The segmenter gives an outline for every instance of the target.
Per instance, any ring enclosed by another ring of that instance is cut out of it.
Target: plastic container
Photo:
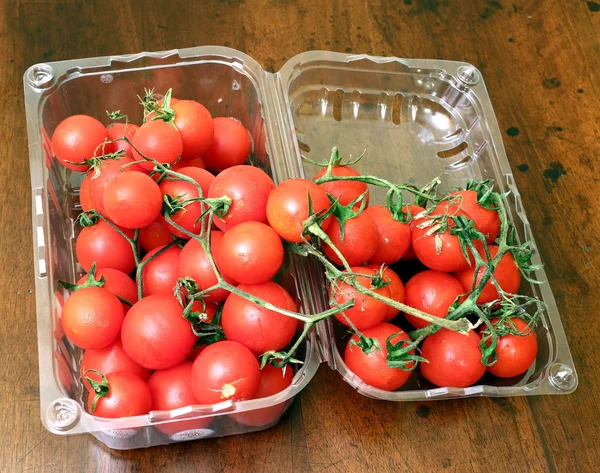
[[[75,228],[73,220],[79,212],[78,194],[81,177],[67,171],[52,158],[48,141],[59,121],[75,113],[86,113],[108,122],[104,110],[122,109],[135,123],[141,121],[141,110],[135,97],[146,87],[162,92],[172,86],[175,96],[199,100],[216,116],[234,116],[252,133],[253,145],[252,163],[265,169],[278,182],[291,177],[312,176],[315,170],[303,165],[301,153],[317,161],[328,157],[332,146],[337,145],[345,156],[360,154],[366,148],[367,156],[358,165],[360,170],[422,185],[443,172],[444,186],[462,185],[470,178],[495,179],[500,190],[510,190],[509,211],[522,239],[533,239],[505,153],[493,110],[479,71],[469,64],[446,61],[383,58],[316,51],[292,57],[276,75],[264,71],[256,61],[239,51],[222,47],[200,47],[188,49],[37,64],[24,74],[33,201],[34,252],[42,422],[49,431],[60,434],[90,433],[111,448],[129,449],[213,436],[223,436],[263,429],[275,424],[293,399],[308,383],[323,360],[363,395],[386,400],[422,400],[477,396],[504,396],[569,393],[577,387],[577,377],[549,283],[534,287],[527,282],[520,290],[541,297],[549,307],[537,332],[540,349],[536,363],[519,379],[505,380],[483,377],[482,384],[462,389],[434,388],[415,371],[406,385],[396,392],[386,392],[365,385],[346,368],[340,355],[345,330],[338,333],[330,320],[321,323],[303,348],[303,361],[289,389],[269,398],[193,407],[115,420],[98,419],[82,409],[83,389],[78,372],[82,351],[70,344],[61,332],[60,311],[65,295],[57,280],[74,281],[81,271],[74,259]],[[326,305],[323,277],[317,266],[292,256],[284,284],[300,297],[304,311],[322,311]],[[277,417],[265,425],[249,426],[237,423],[234,414],[261,409]],[[180,420],[205,419],[203,428],[176,429]],[[372,193],[372,202],[382,201],[382,194]],[[546,281],[543,269],[535,277]],[[532,263],[540,263],[536,252]]]

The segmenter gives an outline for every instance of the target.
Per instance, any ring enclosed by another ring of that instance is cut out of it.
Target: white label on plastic
[[[191,429],[183,431],[171,435],[171,439],[177,441],[182,441],[193,440],[203,438],[214,435],[214,431],[210,429]]]
[[[137,433],[137,429],[118,429],[114,430],[108,430],[103,432],[105,435],[121,439],[125,439],[129,438],[133,436]]]

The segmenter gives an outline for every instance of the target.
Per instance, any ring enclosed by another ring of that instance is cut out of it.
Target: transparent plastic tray
[[[27,69],[24,78],[33,201],[32,211],[40,380],[41,418],[47,429],[58,434],[90,433],[114,449],[138,448],[193,439],[242,433],[266,428],[273,424],[250,427],[236,422],[235,413],[276,408],[282,413],[312,378],[321,361],[325,361],[364,396],[389,400],[424,400],[476,396],[504,396],[569,393],[576,388],[577,378],[559,315],[548,282],[535,287],[525,282],[520,291],[541,297],[549,308],[537,331],[540,352],[533,366],[520,378],[506,381],[484,376],[479,385],[462,389],[433,387],[416,372],[402,389],[390,393],[367,386],[347,369],[338,350],[345,344],[346,333],[330,321],[322,322],[303,348],[303,364],[298,368],[291,386],[277,395],[261,399],[187,408],[166,412],[153,412],[144,416],[109,420],[94,417],[83,410],[83,390],[78,372],[82,351],[71,344],[61,333],[60,313],[66,294],[56,281],[73,280],[82,273],[74,258],[74,240],[78,231],[73,222],[79,211],[78,191],[81,178],[54,162],[48,142],[57,124],[71,114],[86,113],[109,123],[104,110],[122,109],[135,122],[141,122],[141,110],[135,97],[146,87],[162,91],[172,87],[176,97],[194,99],[204,104],[214,116],[232,116],[242,121],[254,140],[251,163],[265,169],[277,183],[291,177],[312,177],[316,169],[304,165],[300,154],[322,161],[336,144],[344,156],[356,156],[366,149],[366,156],[358,165],[359,170],[387,176],[391,180],[423,184],[442,174],[445,187],[464,184],[469,178],[494,179],[500,191],[510,190],[509,212],[521,239],[533,239],[505,153],[495,116],[479,71],[469,64],[447,61],[385,58],[318,51],[303,53],[289,60],[277,74],[266,73],[254,59],[234,49],[209,46],[155,53],[145,53],[38,64]],[[327,301],[322,273],[317,266],[292,256],[283,283],[300,299],[303,311],[323,311]],[[163,433],[167,424],[175,431],[179,422],[212,416],[208,428],[188,429],[169,435]],[[382,201],[383,196],[374,191],[371,202]],[[547,281],[542,269],[535,274],[538,280]],[[541,262],[536,251],[532,263]]]

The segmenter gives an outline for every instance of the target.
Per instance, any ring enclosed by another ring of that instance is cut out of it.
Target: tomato
[[[344,236],[342,240],[340,222],[334,218],[326,231],[331,241],[342,254],[350,266],[358,266],[368,261],[374,253],[378,244],[379,236],[376,226],[369,216],[364,212],[359,215],[346,221],[344,227]],[[342,265],[342,261],[332,249],[330,246],[325,243],[323,245],[323,252],[331,261],[338,265]]]
[[[405,288],[399,276],[389,267],[385,267],[383,271],[383,278],[385,282],[389,282],[388,289],[390,293],[390,298],[395,301],[401,303],[405,303]],[[388,322],[395,318],[400,311],[392,306],[388,306],[388,311],[382,322]],[[372,264],[365,266],[377,272],[381,269],[381,265]]]
[[[526,372],[535,360],[538,352],[538,344],[536,335],[533,329],[527,327],[527,323],[521,319],[517,318],[509,319],[518,331],[525,334],[520,336],[509,334],[498,338],[496,350],[497,354],[497,360],[495,364],[487,367],[487,371],[498,377],[505,378],[510,378],[518,376]],[[494,324],[498,322],[498,319],[492,319],[490,323]],[[485,326],[480,330],[480,334],[485,330]],[[491,341],[487,341],[489,346]]]
[[[82,181],[80,187],[79,197],[81,209],[83,211],[88,211],[94,209],[94,205],[91,198],[90,191],[89,186],[90,188],[90,179],[87,175]]]
[[[326,192],[330,194],[338,200],[341,205],[347,205],[352,201],[367,191],[366,200],[367,206],[369,201],[368,186],[366,183],[358,181],[331,181],[320,185]],[[334,166],[332,169],[332,176],[360,176],[360,173],[351,167],[342,165],[343,166]],[[321,177],[326,173],[327,168],[323,168],[313,179],[315,181]]]
[[[72,164],[66,161],[79,163],[102,154],[102,147],[100,146],[108,137],[108,133],[104,125],[94,118],[86,115],[74,115],[65,119],[58,125],[53,134],[52,139],[52,149],[55,156],[62,165],[74,171],[85,172],[89,167],[88,163],[80,165]]]
[[[376,250],[369,259],[370,263],[383,264],[391,264],[401,259],[406,253],[411,246],[412,242],[411,237],[411,230],[409,224],[400,222],[394,219],[386,206],[382,205],[378,205],[366,209],[364,212],[369,216],[377,228],[378,238],[374,246]]]
[[[134,158],[137,162],[145,159],[142,155],[148,158],[152,158],[160,163],[173,164],[181,154],[183,149],[183,144],[181,136],[179,132],[173,125],[161,120],[157,120],[144,123],[137,131],[132,142],[134,150]],[[153,161],[145,161],[139,165],[145,170],[150,171],[155,167]]]
[[[129,276],[121,271],[109,268],[104,268],[95,271],[95,280],[98,281],[103,277],[105,282],[103,288],[115,295],[132,303],[136,302],[138,298],[137,293],[137,285]],[[84,275],[77,281],[77,285],[83,284],[89,275]],[[127,313],[130,307],[127,304],[121,303],[125,314]]]
[[[85,271],[89,271],[93,262],[96,261],[97,269],[109,268],[116,269],[128,274],[134,269],[135,265],[133,250],[129,242],[113,229],[109,224],[100,219],[96,224],[90,227],[83,228],[77,238],[76,243],[76,253],[77,259]],[[134,230],[121,229],[129,238],[133,238]]]
[[[247,347],[256,355],[272,350],[277,351],[284,348],[293,338],[297,325],[296,319],[265,308],[235,294],[230,294],[224,304],[221,321],[225,336],[228,340],[240,342]],[[276,306],[289,311],[295,311],[296,307],[292,298],[286,290],[274,282],[269,281],[261,284],[251,285],[242,284],[237,288]]]
[[[126,372],[134,374],[138,376],[146,382],[153,371],[142,367],[133,361],[127,354],[123,348],[121,340],[118,336],[113,342],[105,347],[98,349],[89,349],[85,351],[81,363],[81,373],[84,378],[88,370],[95,370],[106,375],[118,372]],[[98,382],[101,381],[100,376],[89,371],[86,376]],[[85,386],[89,389],[87,382]]]
[[[429,268],[437,271],[450,272],[458,271],[469,267],[469,262],[463,254],[458,237],[450,233],[451,228],[455,226],[454,221],[447,217],[443,217],[434,224],[447,224],[447,230],[443,232],[427,234],[431,231],[432,226],[432,219],[428,215],[415,221],[414,227],[412,231],[412,242],[415,253],[420,261]],[[444,213],[440,206],[431,213],[431,215],[440,215]],[[458,211],[456,215],[463,215],[469,217],[464,212]]]
[[[184,208],[176,212],[171,218],[174,222],[191,233],[196,234],[200,234],[201,230],[201,221],[198,220],[203,211],[201,203],[196,201],[186,205]],[[199,197],[198,189],[195,184],[181,180],[163,180],[159,186],[163,196],[168,195],[182,202]],[[206,197],[210,187],[215,178],[211,173],[203,169],[194,167],[183,167],[178,172],[195,180],[200,187],[204,197]],[[161,220],[169,231],[180,238],[189,239],[189,236],[179,230],[167,222],[165,218],[161,216]]]
[[[137,364],[150,369],[166,369],[181,363],[191,351],[197,339],[191,329],[190,323],[182,317],[183,309],[174,297],[166,295],[153,295],[145,297],[139,301],[130,309],[123,322],[121,333],[121,338],[125,351]]]
[[[254,396],[254,399],[268,397],[277,394],[285,390],[292,383],[293,377],[293,370],[289,365],[284,369],[268,364],[261,371],[259,386]],[[271,424],[277,421],[282,415],[286,406],[285,400],[284,402],[257,410],[253,410],[232,414],[232,417],[238,422],[245,425],[254,426],[263,426]]]
[[[208,169],[215,172],[221,171],[231,167],[244,164],[251,150],[251,143],[249,134],[245,127],[238,121],[232,118],[226,117],[219,117],[214,119],[214,137],[212,143],[203,155],[203,158]]]
[[[124,316],[122,305],[115,295],[103,288],[94,287],[80,289],[72,293],[65,303],[62,313],[62,323],[65,334],[71,342],[81,348],[90,349],[105,347],[115,340],[120,331]]]
[[[114,140],[125,137],[131,142],[132,142],[135,135],[139,127],[136,125],[129,123],[112,123],[107,128],[109,140]],[[134,156],[132,146],[124,140],[119,140],[108,144],[106,147],[106,153],[115,153],[120,150],[123,150],[127,156],[132,157]]]
[[[347,318],[360,330],[372,327],[380,323],[388,314],[388,306],[384,303],[368,295],[361,294],[354,288],[350,285],[344,282],[338,282],[336,290],[333,296],[336,303],[340,305],[354,299],[354,306],[344,311]],[[378,289],[372,288],[372,278],[357,276],[356,281],[362,286],[370,289],[374,292],[385,297],[390,297],[390,290],[387,285]],[[358,267],[351,267],[352,272],[367,275],[375,275],[378,271],[365,267],[356,266]],[[335,314],[336,319],[346,326],[350,326],[342,314]],[[332,285],[329,292],[331,299],[334,287]]]
[[[179,264],[179,278],[188,277],[193,278],[200,290],[204,290],[219,283],[202,245],[198,241],[191,239],[184,247],[180,255]],[[223,233],[219,231],[213,230],[211,234],[211,252],[217,268],[222,273],[220,269],[220,261],[218,257],[223,237]],[[207,294],[203,299],[207,302],[217,302],[225,300],[230,293],[223,289],[218,289]],[[235,285],[235,281],[224,275],[223,276],[226,282]]]
[[[126,372],[118,372],[105,375],[109,388],[109,392],[105,397],[101,397],[97,400],[94,416],[106,418],[117,418],[135,416],[147,414],[151,409],[152,401],[149,388],[144,380],[134,374]],[[87,409],[91,414],[94,395],[92,391],[88,396]]]
[[[221,341],[210,345],[203,350],[193,363],[192,376],[192,388],[196,399],[199,404],[213,404],[227,400],[238,401],[253,398],[258,388],[260,381],[259,363],[250,350],[240,343],[233,341]]]
[[[154,180],[142,172],[130,172],[115,176],[106,189],[104,196],[104,207],[109,218],[115,223],[126,228],[142,228],[152,223],[160,214],[163,202],[161,190]]]
[[[142,169],[138,165],[124,166],[125,164],[133,163],[133,159],[126,156],[116,159],[109,159],[101,161],[96,169],[91,170],[86,177],[89,181],[89,192],[94,208],[104,216],[108,216],[104,207],[104,195],[107,187],[116,176],[129,171]]]
[[[443,204],[448,209],[459,209],[465,212],[475,223],[475,228],[482,232],[487,238],[487,243],[492,243],[499,235],[501,226],[501,222],[497,210],[493,210],[487,209],[478,203],[478,195],[476,191],[470,190],[462,190],[451,193],[450,196],[458,197],[454,204],[449,201]]]
[[[479,346],[480,338],[475,332],[471,331],[466,335],[446,329],[441,329],[434,334],[427,337],[423,343],[421,350],[421,355],[430,362],[420,364],[421,372],[425,378],[435,385],[441,387],[456,387],[461,388],[469,386],[477,382],[485,372],[486,368],[481,362],[482,353]]]
[[[416,274],[407,282],[406,289],[406,305],[422,311],[436,317],[445,318],[450,307],[460,295],[464,294],[465,290],[459,281],[451,275],[442,272],[430,270],[426,270]],[[408,322],[417,329],[425,327],[430,324],[422,319],[407,313],[405,315]]]
[[[403,211],[410,214],[410,218],[409,227],[411,231],[411,242],[409,247],[403,258],[403,259],[408,261],[418,259],[414,251],[412,241],[412,232],[414,227],[414,223],[416,219],[415,216],[426,210],[424,208],[419,206],[413,205],[409,205],[407,206],[403,206]]]
[[[138,241],[141,247],[148,252],[155,248],[169,244],[174,238],[163,222],[160,215],[154,222],[140,229]]]
[[[266,211],[267,199],[274,187],[273,181],[264,171],[252,166],[241,165],[228,168],[217,176],[211,185],[208,194],[209,198],[215,198],[227,196],[233,199],[227,215],[221,218],[215,216],[214,223],[220,230],[225,231],[243,222],[252,221],[267,223]]]
[[[142,262],[154,257],[151,261],[146,264],[142,270],[143,286],[144,296],[159,294],[173,295],[179,274],[179,261],[181,252],[181,248],[174,246],[169,248],[155,258],[154,255],[164,247],[159,247],[152,250],[143,258]]]
[[[196,158],[182,160],[173,165],[171,168],[174,171],[178,171],[185,167],[197,167],[202,169],[206,168],[204,161],[201,157],[194,157]]]
[[[149,379],[148,384],[152,399],[152,410],[157,411],[163,411],[176,409],[197,404],[191,385],[192,371],[193,364],[189,361],[185,361],[174,367],[162,370],[155,371]],[[156,428],[168,435],[173,435],[185,431],[205,428],[210,424],[213,419],[209,418],[192,419],[166,423],[156,425]]]
[[[517,293],[521,282],[521,275],[512,255],[509,251],[503,255],[493,273],[501,289],[506,292],[512,294]],[[474,288],[473,284],[476,266],[474,263],[472,266],[457,272],[454,274],[461,284],[465,292],[469,292]],[[500,298],[498,291],[491,279],[489,279],[477,300],[477,304],[482,304],[494,301]],[[499,247],[495,245],[489,245],[490,256],[494,259],[497,254]],[[478,272],[477,281],[476,286],[485,273],[486,267],[481,267]],[[483,249],[479,248],[479,252],[485,262],[487,262],[487,258]]]
[[[283,264],[284,256],[283,245],[279,236],[271,227],[259,222],[244,222],[232,228],[225,233],[220,246],[219,255],[220,266],[224,274],[237,281],[244,284],[258,284],[269,280],[274,277]]]
[[[308,194],[310,196],[314,213],[323,212],[330,208],[331,203],[324,189],[318,186],[311,181],[304,179],[289,179],[280,184],[270,193],[267,203],[267,217],[270,225],[285,241],[302,243],[303,222],[309,218]],[[327,230],[331,220],[331,216],[320,225],[323,230]]]
[[[183,149],[181,153],[182,159],[191,159],[201,155],[207,151],[213,141],[214,127],[212,117],[210,113],[204,106],[197,102],[192,100],[179,100],[176,104],[171,103],[173,109],[175,113],[174,123],[179,131],[183,144]]]
[[[407,381],[410,376],[411,372],[403,370],[399,368],[391,368],[387,365],[386,358],[388,354],[386,343],[387,339],[392,335],[397,334],[390,342],[396,344],[403,340],[408,344],[411,342],[410,337],[399,328],[389,323],[381,323],[372,327],[362,331],[365,337],[377,339],[381,350],[375,350],[368,354],[364,353],[361,348],[351,344],[351,342],[358,342],[358,335],[353,335],[346,346],[344,354],[344,361],[349,369],[365,383],[376,388],[388,391],[392,391],[399,388]],[[414,354],[414,350],[411,350],[410,354]]]
[[[54,353],[54,357],[57,363],[57,368],[59,381],[67,392],[74,392],[75,381],[73,375],[71,371],[70,366],[62,352],[57,348]]]

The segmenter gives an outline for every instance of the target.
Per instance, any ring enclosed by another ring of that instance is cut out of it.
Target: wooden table
[[[0,115],[1,188],[0,315],[0,472],[97,472],[298,471],[458,471],[567,471],[590,472],[600,469],[600,397],[596,383],[600,381],[600,366],[598,301],[600,213],[598,177],[600,154],[600,4],[590,1],[565,2],[409,0],[383,1],[338,0],[334,2],[225,0],[217,2],[157,2],[128,0],[92,2],[21,0],[0,5],[0,89],[3,109]],[[39,410],[28,159],[21,75],[30,64],[46,61],[188,47],[206,44],[227,45],[249,53],[269,70],[277,70],[290,57],[305,50],[320,49],[391,56],[452,59],[472,62],[482,70],[504,137],[505,144],[554,291],[579,375],[579,389],[571,396],[474,399],[429,403],[384,403],[361,397],[335,373],[323,366],[280,424],[266,432],[134,451],[110,451],[90,436],[62,437],[48,433],[39,422]]]

